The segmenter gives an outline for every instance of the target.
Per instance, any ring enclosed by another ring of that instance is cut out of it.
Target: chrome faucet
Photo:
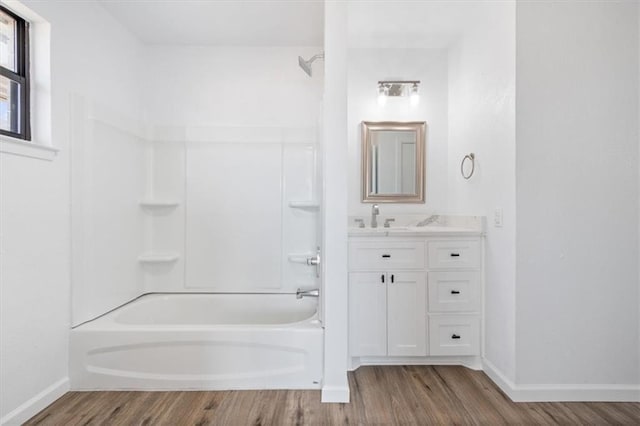
[[[373,204],[372,206],[371,221],[371,228],[377,228],[378,225],[377,220],[377,215],[379,215],[380,211],[379,212],[379,207],[377,204]]]
[[[304,297],[319,297],[319,289],[303,290],[299,288],[298,288],[296,293],[296,297],[297,299],[301,299]]]

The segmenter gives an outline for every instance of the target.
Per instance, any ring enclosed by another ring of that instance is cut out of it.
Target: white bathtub
[[[294,295],[252,294],[149,294],[141,297],[99,318],[72,329],[70,338],[71,376],[71,388],[77,390],[116,390],[121,389],[162,390],[291,389],[320,389],[322,378],[323,330],[317,316],[317,299],[306,298],[298,300]]]

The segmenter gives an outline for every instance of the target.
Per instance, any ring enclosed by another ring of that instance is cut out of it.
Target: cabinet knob
[[[389,254],[384,254],[383,253],[382,258],[391,258],[391,255]]]
[[[391,277],[391,283],[394,283],[394,274],[392,274]]]
[[[458,257],[461,255],[458,253],[450,253],[450,256],[453,257]]]
[[[451,290],[451,294],[460,294],[460,291],[456,290]]]
[[[460,339],[460,335],[454,334],[451,336],[451,339]]]
[[[383,273],[381,276],[381,282],[384,283],[385,281],[385,276]]]

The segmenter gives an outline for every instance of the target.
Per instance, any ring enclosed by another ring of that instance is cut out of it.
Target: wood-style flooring
[[[349,375],[351,394],[351,404],[320,404],[320,391],[129,392],[70,392],[28,421],[27,425],[274,425],[427,425],[433,424],[532,425],[542,424],[619,425],[640,425],[640,403],[512,403],[484,373],[454,366],[386,366],[382,367],[362,367]]]

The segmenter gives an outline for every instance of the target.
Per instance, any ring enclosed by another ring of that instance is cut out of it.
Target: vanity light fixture
[[[382,81],[378,81],[378,103],[380,106],[384,106],[388,97],[409,97],[410,103],[412,106],[416,106],[419,102],[419,94],[418,92],[420,81],[413,80],[409,81],[402,81],[384,80]]]
[[[412,106],[416,106],[420,103],[419,102],[418,84],[414,83],[411,88],[409,98],[410,96],[410,105]]]
[[[377,99],[378,105],[382,107],[386,104],[387,98],[389,95],[389,88],[384,85],[380,83],[378,85],[378,95]]]

